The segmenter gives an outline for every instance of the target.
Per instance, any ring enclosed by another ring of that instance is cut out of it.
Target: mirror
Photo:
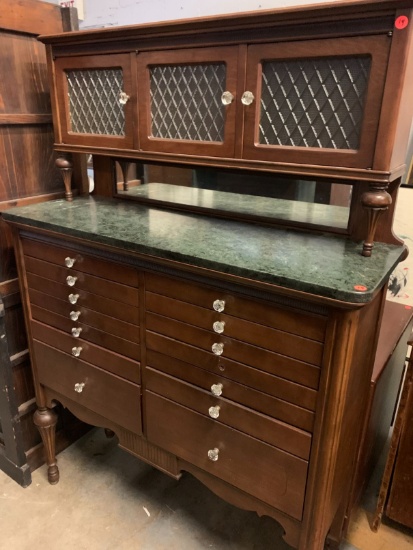
[[[283,175],[199,167],[193,168],[184,168],[172,166],[132,163],[121,161],[116,163],[117,196],[163,207],[210,213],[216,215],[255,220],[267,223],[293,223],[336,228],[340,232],[344,232],[348,225],[352,186],[347,184],[291,178]]]

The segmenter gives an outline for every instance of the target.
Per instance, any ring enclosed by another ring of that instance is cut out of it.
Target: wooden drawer
[[[317,392],[311,389],[277,377],[268,374],[259,370],[240,363],[231,362],[230,366],[223,369],[219,367],[211,372],[207,372],[196,365],[181,365],[176,368],[177,372],[182,371],[182,376],[177,374],[178,378],[183,377],[185,372],[192,367],[201,372],[200,376],[204,377],[217,376],[228,379],[273,396],[307,409],[315,411],[316,406]],[[168,372],[174,367],[168,364],[171,357],[148,349],[147,354],[147,364],[163,371]]]
[[[72,335],[72,328],[81,330],[80,337],[85,341],[91,342],[107,349],[137,360],[140,360],[140,346],[136,343],[126,340],[79,322],[74,322],[67,318],[42,308],[33,305],[31,309],[32,314],[32,318],[63,331],[73,338],[73,345],[76,345],[77,338]],[[135,331],[139,332],[138,327]]]
[[[138,272],[133,268],[114,262],[108,261],[71,250],[70,248],[56,246],[25,238],[22,238],[22,245],[25,256],[36,258],[55,264],[65,268],[65,258],[69,257],[75,260],[74,267],[77,271],[83,272],[130,286],[138,287]]]
[[[168,349],[168,355],[216,373],[220,373],[231,379],[243,381],[242,373],[247,373],[248,365],[242,364],[245,369],[240,369],[239,365],[243,358],[238,361],[234,361],[224,356],[216,356],[209,352],[148,331],[146,335],[147,348],[154,351]],[[312,365],[256,348],[254,365],[261,371],[315,389],[319,387],[320,369]]]
[[[216,397],[207,392],[151,368],[146,368],[146,389],[151,391],[198,412],[209,418],[209,408],[214,407],[219,407],[218,416],[216,421],[237,429],[256,438],[304,459],[308,460],[311,446],[311,435],[306,432],[234,403],[223,397]]]
[[[109,298],[113,300],[128,304],[133,306],[138,307],[138,291],[136,288],[121,284],[72,269],[57,266],[53,264],[29,257],[25,259],[26,271],[66,286],[67,290],[71,292],[75,292],[82,290]],[[68,286],[67,279],[68,275],[76,279],[74,285]]]
[[[72,306],[67,300],[65,301],[32,289],[29,294],[32,307],[32,314],[35,319],[34,306],[50,311],[62,316],[66,319],[70,319],[70,313],[75,312],[79,313],[78,322],[114,335],[131,342],[139,343],[140,337],[140,333],[138,325],[124,322],[114,317],[111,317],[84,307],[78,304]]]
[[[254,389],[226,378],[220,374],[214,374],[190,364],[180,361],[170,356],[148,351],[147,356],[147,365],[210,392],[212,384],[223,384],[222,396],[230,400],[297,427],[308,432],[312,432],[314,423],[314,411],[306,409],[302,406]],[[166,346],[167,351],[170,353],[170,348]]]
[[[194,283],[152,274],[145,274],[145,288],[148,295],[148,309],[166,316],[174,317],[174,313],[178,311],[184,316],[183,321],[191,323],[190,319],[196,314],[194,309],[170,300],[163,300],[149,294],[152,293],[171,298],[178,301],[204,308],[215,314],[213,306],[215,300],[223,300],[225,304],[223,314],[247,320],[320,342],[324,342],[327,320],[325,316],[285,307],[280,307],[276,305],[230,294],[222,290],[205,287]],[[209,327],[212,319],[206,317]],[[201,315],[209,315],[204,311]]]
[[[72,357],[72,347],[81,347],[80,359],[136,383],[140,383],[140,364],[136,361],[98,346],[79,338],[75,338],[58,330],[34,320],[31,323],[31,330],[33,338],[38,340],[62,351]]]
[[[301,520],[308,465],[306,461],[214,421],[175,403],[150,392],[146,392],[146,424],[148,441],[174,454],[184,460],[202,469],[295,518]],[[219,449],[218,461],[211,461],[208,457],[208,450]]]
[[[218,334],[210,330],[206,330],[156,314],[148,313],[146,317],[146,329],[169,337],[210,351],[214,343],[224,343],[223,355],[235,359],[236,347],[242,347],[242,354],[247,364],[254,364],[255,346],[318,366],[322,363],[323,345],[317,342],[248,322],[234,319],[233,325],[237,328],[233,332],[237,337],[232,338],[223,334]]]
[[[69,303],[69,294],[76,294],[79,296],[76,303],[76,307],[81,306],[116,318],[131,324],[139,324],[139,308],[123,303],[79,289],[74,290],[65,285],[57,283],[33,274],[27,273],[27,279],[30,299],[32,299],[32,290],[41,292]]]
[[[129,382],[61,352],[38,341],[33,342],[39,382],[113,422],[139,435],[142,435],[141,418],[141,405],[140,386]],[[85,384],[80,394],[75,389],[75,384],[81,384]]]

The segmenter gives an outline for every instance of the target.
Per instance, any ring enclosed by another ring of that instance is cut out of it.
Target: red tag
[[[405,304],[405,309],[408,310],[412,309],[412,306],[406,305]]]
[[[395,24],[396,29],[401,30],[407,27],[409,20],[407,16],[403,15],[401,15],[396,19]]]
[[[363,285],[355,285],[354,288],[356,291],[360,291],[362,292],[367,290],[367,287]]]

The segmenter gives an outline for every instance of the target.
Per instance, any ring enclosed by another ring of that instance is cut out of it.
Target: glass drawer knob
[[[76,383],[74,387],[74,391],[78,393],[82,393],[84,386],[85,388],[85,383]]]
[[[242,96],[241,98],[241,102],[245,105],[247,106],[252,104],[255,98],[252,92],[248,91],[245,91]]]
[[[72,335],[77,338],[79,337],[82,331],[82,328],[78,327],[75,327],[71,329],[71,331]]]
[[[79,318],[81,314],[81,312],[79,311],[71,311],[69,315],[71,320],[73,321],[77,321]]]
[[[70,294],[68,297],[69,302],[73,305],[76,304],[79,298],[79,294]]]
[[[215,448],[208,451],[208,456],[209,460],[213,461],[217,461],[219,457],[219,449],[217,448]]]
[[[74,258],[66,257],[65,259],[65,263],[66,267],[71,268],[72,268],[76,261]]]
[[[213,384],[211,387],[211,391],[214,396],[218,396],[222,395],[223,388],[223,384],[221,383],[217,383],[219,384]],[[219,407],[218,408],[219,410]]]
[[[128,101],[130,98],[130,96],[123,91],[120,91],[119,94],[118,98],[121,105],[125,105]]]
[[[214,343],[211,348],[213,353],[216,355],[222,355],[224,348],[224,344],[222,343]]]
[[[215,332],[220,334],[224,332],[225,322],[221,321],[217,321],[213,323],[213,329]]]
[[[66,279],[67,285],[72,287],[73,286],[76,284],[77,278],[78,277],[72,276],[67,276]]]
[[[232,102],[234,98],[234,95],[229,91],[224,91],[221,96],[221,101],[223,105],[230,105]]]
[[[78,346],[80,347],[73,347],[71,351],[72,351],[72,355],[76,357],[79,357],[82,350],[82,347]]]
[[[211,406],[208,411],[211,418],[217,419],[219,416],[220,410],[220,406]]]
[[[213,309],[218,312],[223,312],[225,308],[225,301],[223,300],[215,300],[213,303]]]

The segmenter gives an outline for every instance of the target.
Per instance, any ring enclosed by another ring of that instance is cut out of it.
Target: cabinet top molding
[[[150,23],[135,25],[114,27],[67,33],[40,36],[39,40],[46,44],[80,44],[93,42],[132,39],[138,37],[155,38],[160,36],[193,35],[200,33],[239,32],[258,27],[272,27],[274,32],[278,26],[282,32],[283,26],[309,25],[313,23],[326,24],[355,18],[364,20],[379,17],[394,17],[399,10],[408,10],[413,8],[413,0],[356,0],[354,1],[321,3],[316,5],[308,5],[250,12],[237,13]]]

